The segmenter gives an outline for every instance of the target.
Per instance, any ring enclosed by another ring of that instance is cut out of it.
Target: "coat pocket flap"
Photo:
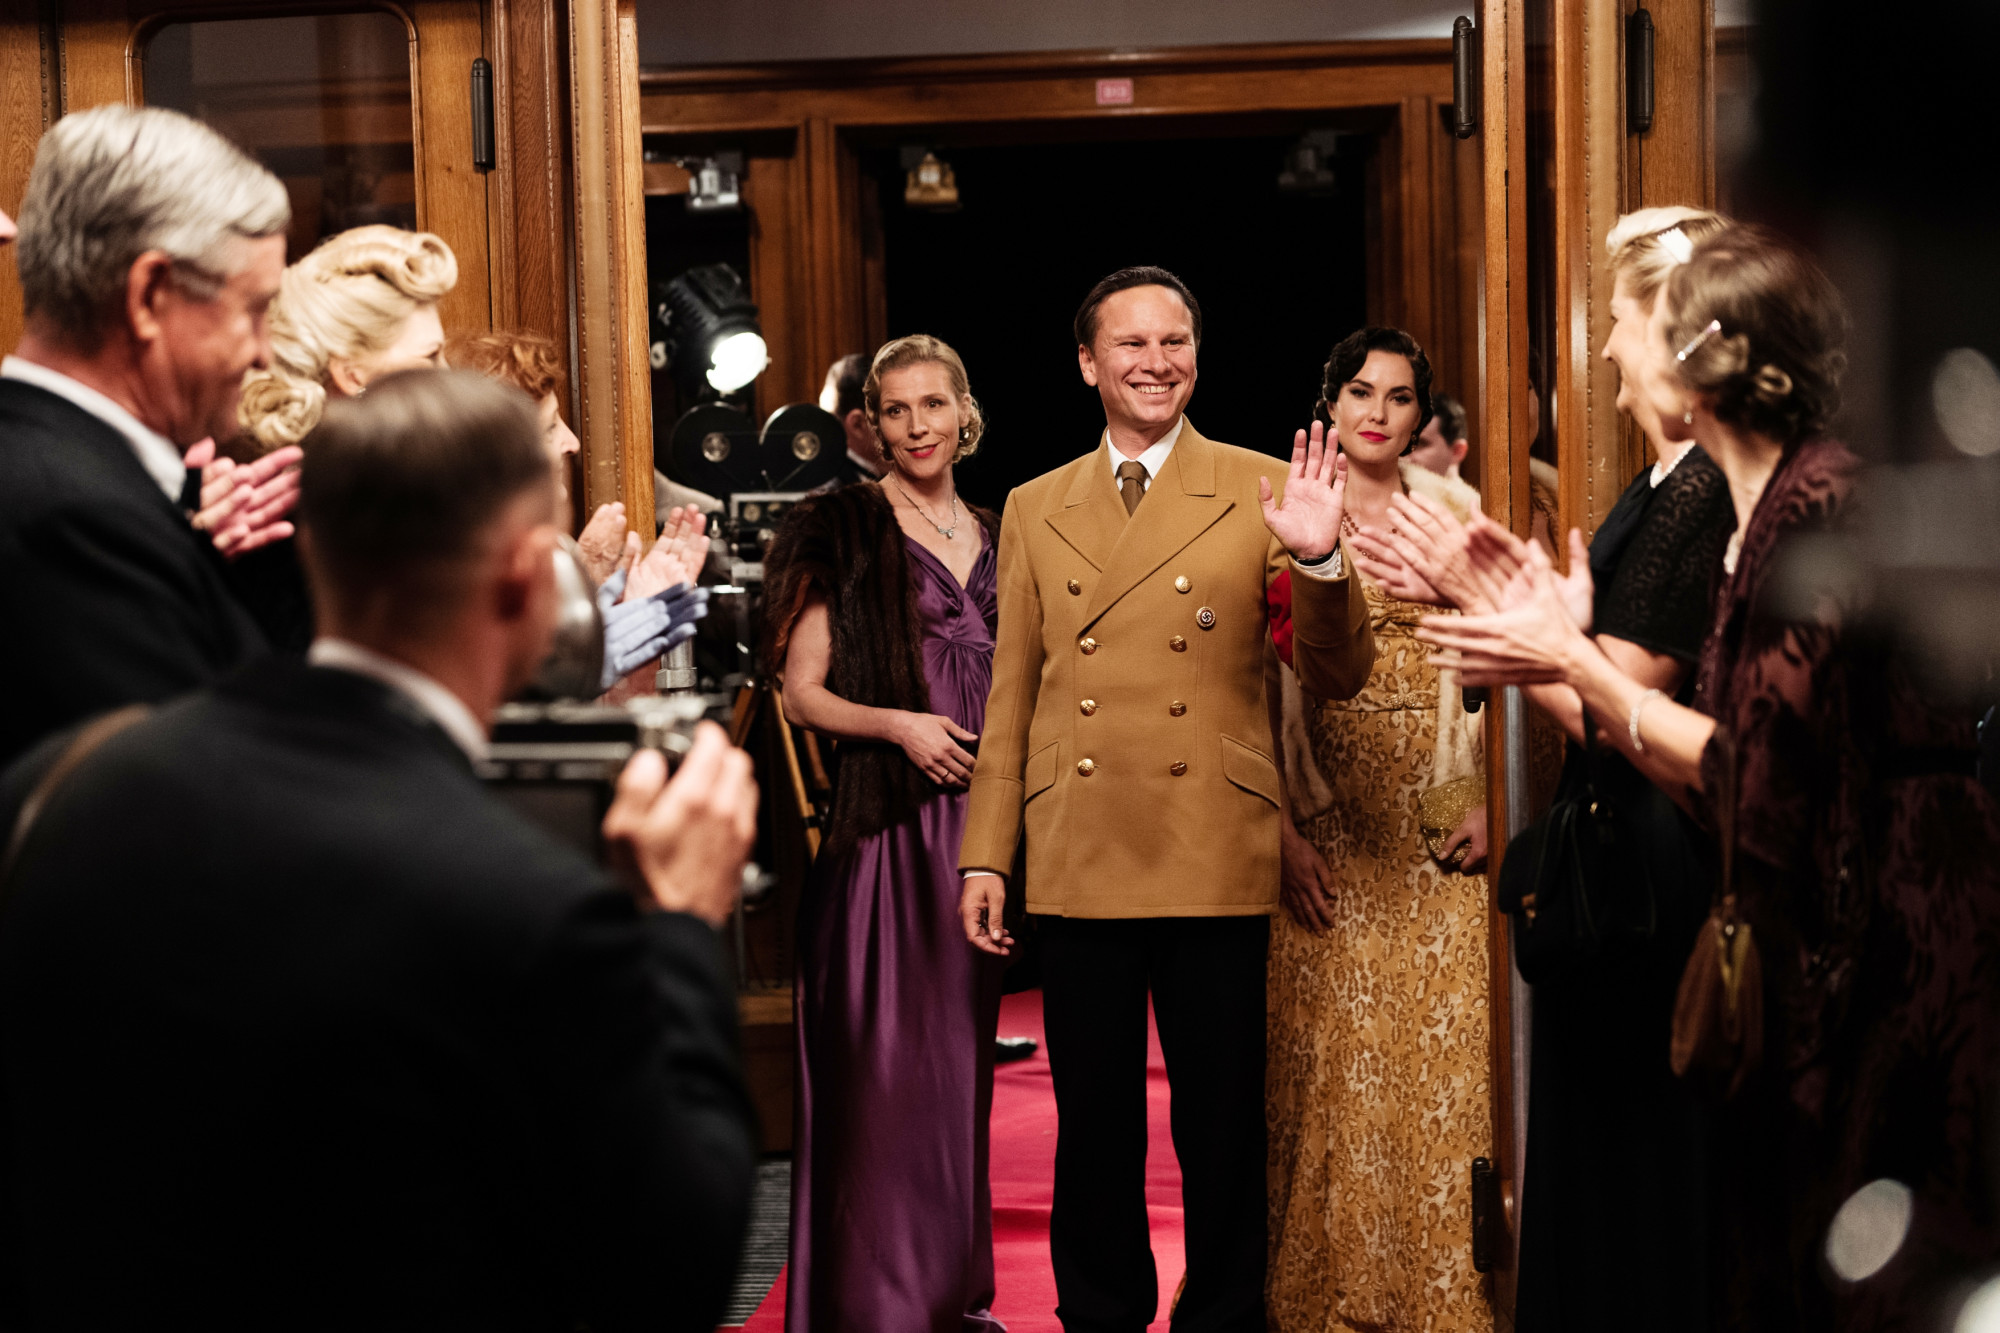
[[[1227,736],[1221,737],[1221,758],[1223,775],[1231,783],[1267,800],[1275,807],[1282,807],[1278,774],[1272,760],[1265,754]]]
[[[1024,784],[1023,801],[1030,800],[1054,784],[1058,771],[1058,754],[1059,742],[1051,742],[1029,756],[1024,766],[1023,780]]]

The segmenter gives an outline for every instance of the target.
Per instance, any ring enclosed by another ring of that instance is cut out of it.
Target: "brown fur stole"
[[[810,595],[827,600],[832,640],[826,688],[840,698],[859,705],[928,713],[930,706],[922,657],[923,628],[904,533],[880,484],[863,483],[808,500],[794,508],[782,524],[765,559],[764,669],[774,677],[782,672],[792,627]],[[837,747],[834,802],[825,831],[827,852],[839,855],[856,842],[913,817],[922,803],[940,790],[892,743],[846,740]],[[988,543],[998,543],[998,519],[990,512],[967,505],[985,529]]]

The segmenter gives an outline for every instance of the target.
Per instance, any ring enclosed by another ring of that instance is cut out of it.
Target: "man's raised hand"
[[[1337,439],[1327,442],[1323,425],[1315,421],[1309,431],[1301,430],[1295,436],[1294,448],[1281,503],[1275,500],[1268,478],[1259,478],[1260,502],[1267,527],[1296,559],[1318,562],[1333,551],[1339,540],[1347,480],[1347,461],[1337,448]]]

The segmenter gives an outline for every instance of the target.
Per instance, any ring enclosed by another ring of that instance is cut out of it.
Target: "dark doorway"
[[[879,192],[888,334],[932,333],[959,349],[989,424],[985,443],[959,472],[966,496],[997,508],[1011,488],[1092,449],[1105,424],[1096,394],[1079,376],[1070,328],[1077,306],[1094,281],[1128,264],[1159,264],[1184,278],[1203,305],[1204,337],[1189,418],[1210,438],[1274,454],[1288,453],[1293,432],[1308,422],[1329,347],[1366,320],[1366,136],[1348,136],[1332,161],[1337,183],[1329,195],[1281,193],[1277,179],[1297,134],[1274,136],[959,147],[943,150],[955,172],[963,207],[945,214],[907,207],[901,161],[894,147],[863,153],[864,174]]]

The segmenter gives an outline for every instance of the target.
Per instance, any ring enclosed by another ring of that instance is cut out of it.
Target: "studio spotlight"
[[[901,161],[906,175],[905,202],[909,207],[936,212],[949,212],[958,210],[961,203],[953,167],[931,150],[920,146],[905,146],[901,151]]]
[[[759,324],[758,311],[739,275],[725,263],[695,267],[658,288],[655,314],[665,329],[665,360],[683,384],[699,393],[703,385],[719,394],[731,394],[747,385],[771,363]]]
[[[1285,164],[1278,177],[1277,186],[1282,193],[1313,196],[1325,196],[1335,193],[1337,181],[1331,163],[1338,150],[1339,133],[1329,130],[1315,130],[1307,133],[1286,152]]]
[[[690,213],[734,211],[741,209],[741,180],[744,164],[743,153],[725,150],[703,158],[686,158],[678,160],[690,173],[690,189],[686,206]]]

